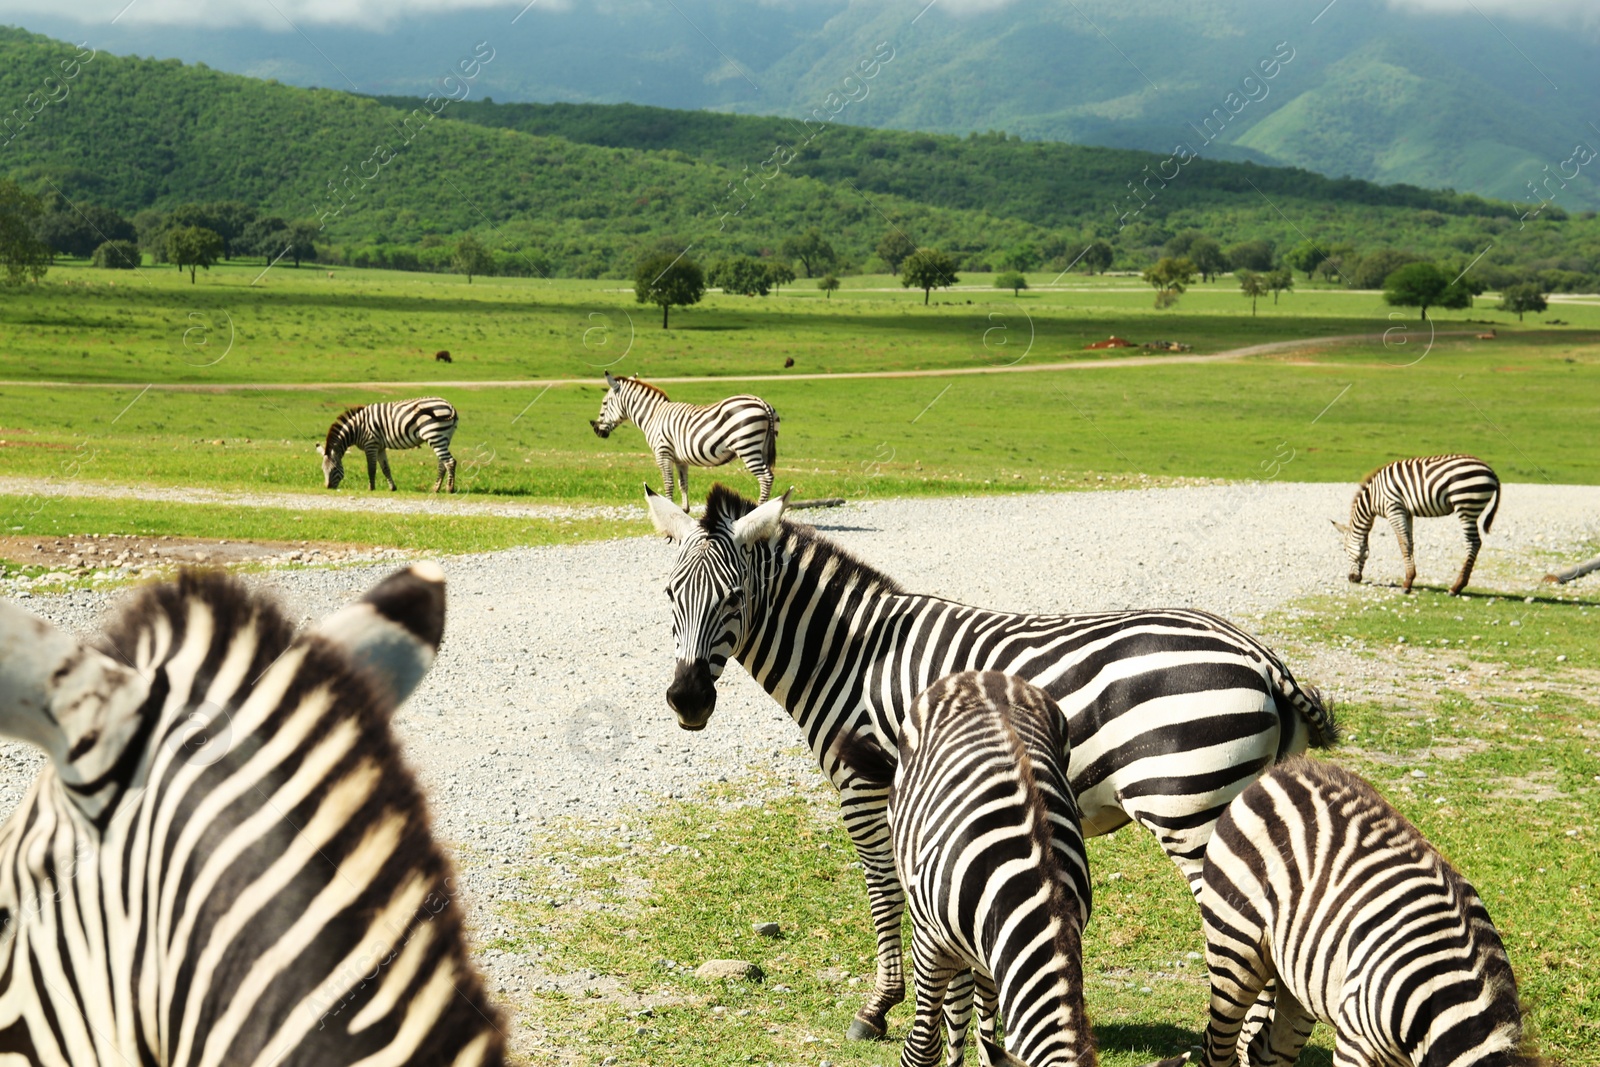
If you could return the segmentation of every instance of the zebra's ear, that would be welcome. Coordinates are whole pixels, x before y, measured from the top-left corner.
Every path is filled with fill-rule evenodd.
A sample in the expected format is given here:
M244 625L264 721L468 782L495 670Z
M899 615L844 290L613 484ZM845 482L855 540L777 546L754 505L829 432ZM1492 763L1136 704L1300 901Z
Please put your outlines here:
M316 450L319 455L326 455L324 443L320 442L315 445Z
M980 1035L980 1039L986 1062L993 1067L1029 1067L1025 1062L1012 1055L998 1044Z
M792 489L756 508L734 523L733 538L735 544L742 547L761 542L772 543L782 531L782 519Z
M0 600L0 733L38 746L45 751L65 781L92 779L102 770L95 754L117 752L138 725L138 711L150 693L150 683L138 672L84 645L47 622Z
M613 389L617 388L617 381L608 369L604 373L608 388Z
M342 648L358 666L366 670L391 693L396 707L413 692L432 665L442 638L445 613L445 574L436 563L422 562L388 577L359 600L328 617L319 626L316 633Z
M1349 525L1335 520L1330 520L1333 526L1341 533L1349 533Z
M682 542L698 525L694 519L670 500L654 492L647 483L644 487L651 520L657 531L675 542Z

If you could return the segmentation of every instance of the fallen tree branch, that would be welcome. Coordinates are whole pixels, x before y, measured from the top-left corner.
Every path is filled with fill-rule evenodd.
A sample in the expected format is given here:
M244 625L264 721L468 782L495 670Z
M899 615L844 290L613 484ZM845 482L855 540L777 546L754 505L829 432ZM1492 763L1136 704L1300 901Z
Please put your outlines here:
M1544 581L1557 584L1564 584L1593 571L1600 570L1600 555L1559 572L1545 575Z

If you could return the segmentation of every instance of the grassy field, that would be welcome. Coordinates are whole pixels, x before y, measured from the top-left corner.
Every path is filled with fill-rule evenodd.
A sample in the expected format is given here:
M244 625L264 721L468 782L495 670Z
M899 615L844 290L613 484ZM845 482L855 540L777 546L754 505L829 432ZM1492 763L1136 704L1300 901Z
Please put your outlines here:
M648 376L781 374L786 357L798 373L962 369L1076 360L1097 366L1080 371L935 377L677 384L673 396L704 402L743 388L761 392L783 413L778 476L805 496L873 496L1096 486L1113 476L1350 480L1396 455L1469 449L1487 458L1508 481L1600 482L1600 460L1589 446L1599 384L1600 306L1560 305L1567 327L1515 326L1509 316L1481 307L1469 311L1476 324L1439 318L1436 337L1316 348L1220 365L1117 366L1120 353L1084 353L1082 343L1111 334L1185 341L1198 353L1288 339L1383 331L1414 320L1391 316L1376 295L1313 287L1262 305L1256 319L1228 281L1193 288L1176 311L1157 312L1135 278L1066 278L1063 287L1013 296L976 275L926 308L887 277L857 278L828 301L801 282L766 300L712 295L666 330L613 283L480 279L470 286L451 276L276 268L253 286L260 268L218 267L193 287L175 271L109 272L58 266L43 285L0 293L0 350L6 353L0 388L0 475L99 483L323 493L314 445L344 406L425 392L443 392L463 413L455 448L468 494L546 502L630 503L657 473L636 430L598 441L586 425L599 408L601 365ZM72 510L11 508L10 531L25 535L67 532ZM227 537L217 508L162 513L177 533ZM418 451L393 457L406 494L432 486L432 457ZM375 523L324 516L325 538L364 543ZM546 381L557 386L363 386L364 381ZM743 471L693 472L699 490L717 476L753 488ZM1496 320L1494 342L1451 334ZM355 476L341 492L354 499L366 493ZM230 387L221 392L171 390L181 385ZM456 356L448 366L430 358L442 346Z
M784 783L754 770L751 777L689 801L670 801L617 827L571 826L536 844L535 854L562 858L526 867L501 947L537 953L549 971L593 976L578 994L535 994L526 1008L535 1025L551 1031L567 1062L670 1063L687 1065L896 1063L899 1043L844 1043L841 1036L871 979L874 955L864 889L830 789L819 777ZM1417 595L1397 610L1388 592L1368 590L1303 604L1266 624L1295 652L1336 651L1361 667L1416 680L1431 671L1459 671L1458 681L1418 694L1352 702L1339 708L1348 739L1336 756L1373 782L1480 889L1507 946L1535 1037L1548 1057L1569 1067L1600 1064L1600 964L1593 951L1600 896L1600 768L1592 601ZM1131 827L1089 843L1095 910L1085 940L1086 991L1103 1064L1127 1067L1184 1050L1199 1038L1207 995L1198 916L1182 882L1149 835ZM767 973L763 982L697 980L693 967L712 956L754 960ZM1331 1064L1331 1034L1320 1026L1302 1064ZM786 935L774 943L753 934L752 921L778 921ZM911 1013L905 1005L890 1015L893 1037L903 1037Z

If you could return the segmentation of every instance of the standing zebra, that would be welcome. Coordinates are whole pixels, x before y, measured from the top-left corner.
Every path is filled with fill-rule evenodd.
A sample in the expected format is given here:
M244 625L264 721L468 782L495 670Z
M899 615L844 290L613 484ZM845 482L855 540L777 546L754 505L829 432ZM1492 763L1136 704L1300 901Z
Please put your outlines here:
M1242 1017L1269 980L1278 982L1272 1025L1258 1032L1248 1048L1249 1065L1294 1064L1317 1019L1335 1028L1337 1064L1416 1065L1420 1067L1507 1067L1538 1062L1522 1051L1522 1020L1516 986L1503 944L1478 894L1404 817L1358 776L1325 762L1299 757L1275 768L1239 795L1220 819L1208 850L1199 900L1205 924L1212 996L1203 1049L1204 1067L1232 1067L1239 1062Z
M391 491L397 490L387 458L387 449L411 449L427 443L438 456L438 476L433 491L437 493L448 475L448 491L454 494L456 462L448 449L459 420L455 409L443 399L431 397L399 402L374 404L346 409L331 425L325 443L318 446L327 488L336 490L344 477L343 458L348 449L355 447L365 451L369 478L369 490L374 489L377 468L380 464Z
M944 674L962 670L999 670L1038 685L1060 704L1072 740L1068 774L1088 836L1106 833L1133 820L1150 829L1181 872L1197 887L1207 838L1225 806L1266 768L1293 753L1334 742L1334 724L1316 691L1299 686L1279 658L1257 640L1215 616L1192 610L1126 611L1050 616L993 612L910 593L808 528L784 521L785 497L758 506L717 485L701 521L647 489L648 505L656 528L681 544L666 588L672 604L676 670L666 697L683 729L702 730L716 707L716 679L733 657L796 719L824 773L840 792L845 823L863 863L877 936L879 969L873 992L850 1028L853 1037L882 1035L886 1010L904 998L900 930L905 896L895 871L885 814L886 788L852 778L839 752L862 743L897 752L902 718L918 693Z
M759 500L764 503L770 497L780 417L768 402L751 395L739 395L705 406L670 401L664 391L635 377L616 378L606 371L607 388L598 419L590 423L597 436L605 438L622 423L631 422L642 430L662 472L665 496L673 496L675 467L684 509L689 507L687 484L689 466L718 467L738 457L759 482Z
M864 759L855 769L869 779L893 774L887 809L896 869L912 914L916 1017L901 1057L901 1067L930 1067L962 1061L970 991L962 987L953 1004L947 1053L942 1058L938 1027L954 979L975 970L984 1002L997 1001L1007 1030L1006 1054L993 1047L993 1013L985 1011L985 1062L1021 1063L1029 1067L1093 1067L1096 1057L1084 1006L1081 934L1091 910L1091 887L1079 814L1067 777L1067 723L1059 707L1040 688L999 672L966 672L944 676L921 694L908 711L900 733L898 767Z
M1362 481L1353 500L1349 524L1333 523L1342 532L1350 564L1349 581L1359 583L1367 557L1369 533L1379 513L1387 517L1396 535L1405 565L1404 591L1409 593L1416 575L1412 529L1412 517L1440 517L1455 513L1462 524L1469 552L1458 577L1450 589L1451 596L1460 593L1469 580L1480 547L1479 518L1482 514L1482 533L1489 533L1498 509L1501 484L1490 466L1470 455L1456 454L1398 460L1372 472Z
M498 1018L468 957L449 863L432 838L421 791L403 762L389 719L433 662L444 620L443 573L423 563L392 577L300 638L279 610L226 575L191 571L143 591L95 649L0 601L0 732L41 746L50 759L0 833L0 1050L34 1064L292 1065L385 1064L499 1065L504 1057Z

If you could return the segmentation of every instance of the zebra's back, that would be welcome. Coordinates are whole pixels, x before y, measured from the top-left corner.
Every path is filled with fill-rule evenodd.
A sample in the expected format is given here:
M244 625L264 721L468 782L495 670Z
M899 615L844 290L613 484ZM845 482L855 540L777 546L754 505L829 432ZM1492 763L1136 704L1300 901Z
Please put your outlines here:
M1236 1031L1229 1006L1272 975L1310 1016L1333 1026L1343 1054L1357 1062L1390 1062L1445 1067L1516 1062L1522 1034L1516 986L1504 947L1477 892L1406 819L1361 778L1330 763L1299 757L1275 768L1240 794L1220 819L1208 848L1200 897L1213 979L1213 1021L1207 1033L1207 1062L1213 1067L1235 1062L1236 1051L1224 1038ZM1292 1063L1293 1024L1280 1019L1256 1038Z
M717 466L735 459L753 455L762 458L769 466L774 459L778 418L775 411L766 401L752 395L737 395L706 406L670 400L657 409L653 427L646 431L653 447L664 443L677 458L700 466Z
M1463 453L1398 460L1381 468L1369 480L1375 496L1375 511L1386 511L1389 504L1399 503L1411 514L1420 517L1439 517L1459 512L1477 519L1498 495L1499 480L1491 468L1481 460ZM1483 526L1486 533L1493 521L1492 511Z
M372 404L363 408L358 443L364 445L370 442L385 448L403 450L442 440L447 442L458 424L458 415L453 406L441 398L427 397L407 401Z

